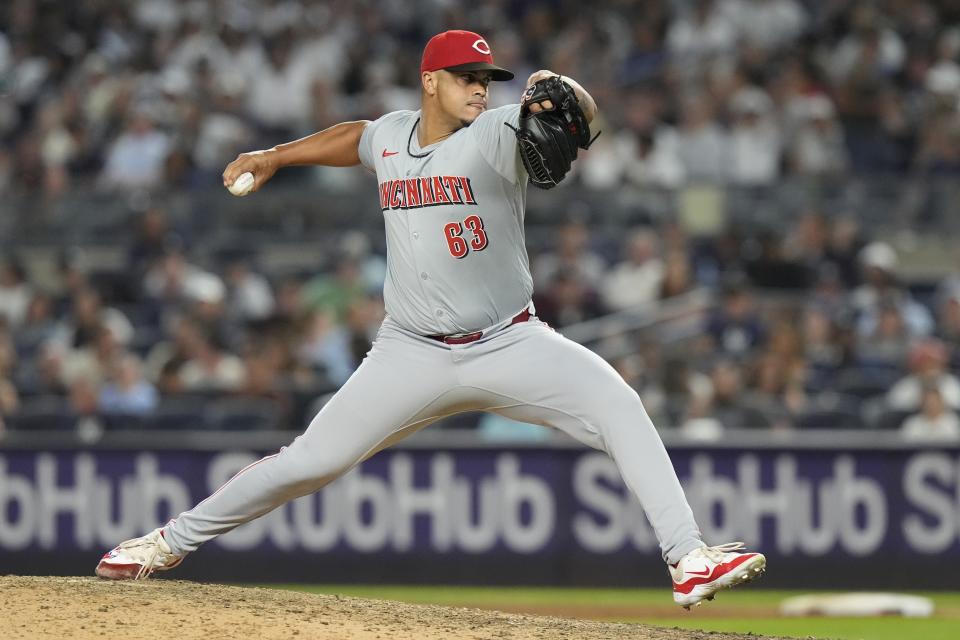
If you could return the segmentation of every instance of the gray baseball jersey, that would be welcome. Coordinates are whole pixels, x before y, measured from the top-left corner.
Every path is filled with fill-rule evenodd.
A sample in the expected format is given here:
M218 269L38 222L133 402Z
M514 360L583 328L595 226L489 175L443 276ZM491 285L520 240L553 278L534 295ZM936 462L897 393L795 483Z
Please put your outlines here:
M509 105L481 113L470 126L461 129L442 141L421 149L415 130L420 117L420 111L396 111L368 124L358 145L362 164L377 175L381 209L385 220L388 270L383 293L387 314L402 327L422 335L466 333L491 326L514 316L530 303L533 289L523 229L527 181L514 134L504 123L519 124L519 105Z

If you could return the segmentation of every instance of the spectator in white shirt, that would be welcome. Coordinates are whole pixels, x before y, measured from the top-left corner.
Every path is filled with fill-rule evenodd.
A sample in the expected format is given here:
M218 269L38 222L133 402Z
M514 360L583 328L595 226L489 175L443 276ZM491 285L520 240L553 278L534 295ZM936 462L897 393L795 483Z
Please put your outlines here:
M907 418L900 429L904 438L911 441L927 441L960 440L960 416L954 411L947 407L939 388L934 384L924 386L920 412Z
M228 266L226 273L227 295L227 305L231 316L240 318L245 321L257 321L266 319L274 313L274 297L269 283L264 276L252 270L248 261L241 259L233 260Z
M631 233L624 247L625 259L619 263L604 277L601 289L601 295L606 306L613 311L622 310L653 302L659 298L664 275L664 264L659 255L657 236L651 229L641 228Z
M748 46L763 50L776 50L791 45L801 34L806 22L806 16L800 4L794 0L729 0L722 5L723 14L736 29L739 41Z
M731 178L734 183L749 186L759 186L771 184L779 176L781 143L779 131L773 116L773 104L766 92L758 87L747 87L735 93L730 100L730 108L733 118L733 124L730 136L730 150Z
M110 146L101 178L101 184L109 188L133 189L138 188L155 188L162 184L164 177L165 162L171 149L171 144L167 135L155 128L152 118L142 109L138 109L129 118L126 129Z
M666 38L666 43L672 62L678 73L686 75L700 71L702 66L722 58L732 56L736 47L736 30L713 0L695 0L691 9L682 13L669 26Z
M684 180L684 168L677 153L676 134L673 128L660 122L660 99L648 91L636 91L626 97L625 110L626 127L619 136L601 137L584 155L581 167L581 178L584 184L595 189L616 188L626 180L640 187L658 187L673 188L679 186Z
M921 408L925 389L934 388L938 391L942 401L948 408L960 410L960 380L946 370L947 352L944 344L936 339L925 339L917 343L911 348L908 358L911 373L896 383L887 394L887 402L892 409L900 411L917 410Z
M25 271L18 262L11 260L3 260L0 264L0 319L5 319L10 326L15 327L21 324L25 316L33 294L31 288L27 282Z
M833 104L827 96L820 94L802 99L798 104L799 126L792 139L788 153L792 170L801 175L816 176L827 176L845 171L848 165L848 157L841 126L837 120Z
M247 105L248 110L258 124L267 128L297 132L307 124L311 115L312 105L311 87L317 74L314 62L302 56L296 56L291 43L283 37L277 37L267 44L267 59L262 65L257 75L257 81L250 84Z
M219 391L224 392L240 390L246 380L246 369L242 360L234 354L224 351L208 333L200 326L189 334L186 346L186 361L177 374L183 389L187 391Z
M710 97L705 94L688 95L683 101L680 126L676 139L677 154L689 180L699 180L711 182L724 182L728 175L730 160L730 151L728 137L715 121Z

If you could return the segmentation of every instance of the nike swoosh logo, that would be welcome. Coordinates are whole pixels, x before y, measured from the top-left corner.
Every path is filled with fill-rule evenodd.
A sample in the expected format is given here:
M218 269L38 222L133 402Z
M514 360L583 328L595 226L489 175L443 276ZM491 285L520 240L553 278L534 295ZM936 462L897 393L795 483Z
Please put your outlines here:
M385 149L383 149L382 156L384 158L389 157L395 155L396 155L400 152L389 152Z
M710 571L708 569L704 569L704 570L696 572L692 571L685 572L689 575L697 576L702 577L706 577L710 575Z

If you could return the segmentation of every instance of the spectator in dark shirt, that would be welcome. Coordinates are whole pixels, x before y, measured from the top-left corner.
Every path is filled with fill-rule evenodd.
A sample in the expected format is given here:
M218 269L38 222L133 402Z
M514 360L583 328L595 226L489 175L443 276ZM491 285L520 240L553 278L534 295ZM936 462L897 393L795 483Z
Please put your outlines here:
M560 268L553 275L542 294L535 293L534 300L538 316L552 326L562 327L594 318L603 313L597 297L578 273L568 268Z
M763 343L766 336L766 331L762 321L755 309L755 304L751 293L742 284L728 284L722 293L721 305L708 319L705 332L712 339L714 347L725 354L733 356L743 356Z

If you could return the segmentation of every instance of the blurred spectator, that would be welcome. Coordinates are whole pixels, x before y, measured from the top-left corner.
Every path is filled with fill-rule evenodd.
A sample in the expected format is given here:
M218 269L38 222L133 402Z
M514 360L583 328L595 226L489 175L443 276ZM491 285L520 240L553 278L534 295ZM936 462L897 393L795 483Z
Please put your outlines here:
M886 19L873 2L857 2L851 13L852 30L842 38L830 56L829 69L835 81L842 82L858 75L865 75L881 77L890 76L900 70L905 61L906 49L904 42L897 32L885 23Z
M625 112L626 126L619 136L601 136L578 163L583 183L591 188L598 189L612 188L626 180L638 186L652 186L670 188L679 186L685 178L684 168L677 153L677 140L675 130L660 120L662 99L649 90L637 90L630 93L626 98Z
M239 153L254 146L255 132L244 119L242 109L240 92L243 88L239 81L234 86L220 86L213 99L211 109L203 114L198 127L197 137L192 149L192 159L195 166L213 181L219 176L225 166Z
M704 407L708 405L712 392L712 384L708 375L692 367L690 362L686 359L678 356L669 357L664 361L661 375L662 391L666 399L667 411L673 424L679 424L694 404Z
M8 258L0 260L0 318L13 327L21 325L26 315L29 303L33 294L30 286L26 278L26 273L23 267L15 260Z
M937 283L936 295L939 301L944 301L952 297L960 296L960 250L954 250L953 257L954 264L952 270Z
M804 351L803 355L810 369L810 383L813 388L823 390L828 389L834 375L847 363L849 355L841 336L841 329L835 322L829 310L819 305L810 305L804 309L801 325Z
M960 348L960 290L958 292L942 300L939 305L938 322L938 326L937 335L948 344L952 345L955 349Z
M734 26L724 14L719 3L712 0L696 0L689 4L689 9L680 13L670 25L666 37L667 46L674 67L679 73L699 71L701 67L732 55L735 50L737 34Z
M933 387L938 390L943 403L952 410L960 410L960 380L946 370L947 352L943 343L935 339L925 339L917 343L911 348L908 361L910 374L899 381L887 393L887 402L892 409L900 411L915 411L920 408L925 387Z
M809 210L800 214L792 224L784 242L784 254L804 267L804 284L810 284L810 280L819 267L826 262L828 249L829 229L829 222L824 214L816 210Z
M768 185L778 177L780 166L781 136L773 117L773 104L766 92L755 86L741 89L732 96L729 104L733 119L729 142L730 179L735 183L750 186Z
M116 361L109 380L100 389L97 408L101 414L146 415L151 413L156 409L159 399L156 388L142 377L141 364L138 358L130 354L122 354Z
M164 164L171 149L171 142L166 134L155 127L153 116L141 108L130 115L126 130L113 143L107 152L105 164L101 178L101 182L105 187L126 189L139 188L153 188L161 186L164 173Z
M170 305L175 308L186 304L192 300L208 300L215 301L223 298L225 294L225 287L219 276L208 272L189 262L181 249L175 246L166 246L164 255L152 265L144 277L143 288L146 294L158 302Z
M277 136L292 137L306 125L310 112L310 99L311 85L322 69L310 55L311 51L306 48L294 50L296 41L287 34L279 33L266 42L266 58L261 64L256 74L256 82L251 83L247 104L250 113L258 124L270 130ZM277 96L283 96L283 100L277 100Z
M242 387L238 390L241 395L275 399L278 403L285 404L287 399L284 392L292 389L310 385L318 378L299 366L285 341L281 337L274 335L257 337L242 356L242 360L246 374ZM284 407L289 412L290 406Z
M71 387L78 379L85 379L96 385L101 384L109 375L114 368L116 362L123 352L122 347L112 329L103 323L92 328L89 340L81 346L75 348L68 345L63 357L62 372L63 381Z
M667 252L664 262L664 271L660 294L660 299L667 299L688 292L695 287L694 275L689 258L685 251L674 249Z
M857 324L857 331L860 336L871 336L878 327L882 307L896 306L910 337L928 336L933 330L933 319L928 309L911 298L908 291L901 286L896 277L896 272L899 262L896 252L887 243L875 242L863 248L859 256L864 275L864 283L852 292L852 305L861 314Z
M802 5L794 0L729 0L722 5L724 12L731 24L736 26L738 39L742 46L764 50L775 50L783 48L794 42L801 34L806 22L806 18Z
M371 246L369 235L360 231L346 231L340 238L339 247L345 255L357 261L363 283L368 294L376 296L380 296L383 289L387 268L387 264L384 257L374 252Z
M356 368L357 364L350 347L350 336L344 327L338 325L332 311L325 309L316 309L309 314L304 324L303 334L298 349L298 354L309 366L320 371L335 384L342 385Z
M905 420L901 428L901 432L904 438L912 442L937 441L955 441L960 440L960 416L954 411L948 408L939 389L936 384L928 384L923 386L920 412L909 417Z
M17 355L11 335L7 327L0 323L0 416L7 415L15 411L19 405L19 394L13 380L17 363Z
M571 220L564 223L557 229L554 250L543 253L533 262L532 266L535 288L544 288L554 281L559 271L566 271L569 276L577 278L582 286L593 292L597 291L606 268L604 260L590 249L590 234L587 225L579 220Z
M26 394L33 395L52 395L63 396L68 392L64 374L64 366L68 351L64 344L51 340L40 345L32 360L22 363L15 375L16 386Z
M304 284L300 296L306 308L311 309L323 309L332 312L339 322L345 318L350 305L366 296L366 288L359 262L355 257L348 255L342 255L336 262L335 270L333 274L322 273L317 275Z
M829 98L823 95L815 95L805 99L801 105L800 114L801 121L789 144L788 153L789 163L793 172L803 175L829 177L843 173L848 167L847 151L844 142L842 127L836 119L835 109Z
M274 300L272 290L266 278L260 274L253 271L248 260L238 259L229 263L226 268L227 294L227 307L226 311L230 316L246 322L260 321L269 317L274 312Z
M896 368L904 361L913 338L906 325L903 315L899 306L892 302L882 303L875 313L876 319L872 324L869 333L859 332L857 346L857 360L860 365L875 366L884 366L890 368Z
M624 248L624 260L613 267L604 277L601 288L603 302L608 309L616 311L651 303L658 299L664 276L664 264L659 255L658 242L655 232L649 229L643 228L634 231L627 239Z
M98 413L98 384L89 378L78 378L72 382L69 388L69 404L72 411L77 417L83 419L85 418L94 420Z
M535 291L534 302L538 316L545 322L555 327L563 327L595 318L602 314L602 309L595 293L584 281L583 276L572 268L564 267L554 272L552 279L542 288Z
M31 298L26 314L23 325L14 333L17 351L26 355L33 356L42 344L56 336L59 326L53 312L53 302L49 295L38 293Z
M782 234L776 231L761 231L755 241L755 247L746 257L745 271L752 284L758 287L788 289L803 289L809 285L813 275L805 261L806 256L790 251Z
M705 417L710 417L723 427L736 429L740 428L753 429L769 427L770 421L762 412L745 401L744 389L741 370L733 360L719 360L712 367L710 373L711 390L709 400L701 410ZM702 430L706 428L701 422L695 429Z
M848 287L860 282L860 270L859 256L864 243L861 236L860 223L851 216L846 215L836 219L832 220L826 252L827 266L836 269L837 286Z
M676 143L678 156L684 168L684 173L690 181L723 182L728 178L730 171L730 145L727 135L714 120L713 106L709 96L705 94L691 94L683 99L681 106L680 123Z
M762 344L766 337L766 330L760 317L756 311L753 296L744 286L737 284L728 284L722 294L720 306L707 320L704 334L711 339L714 348L727 355L742 356Z
M224 351L221 345L217 344L215 338L198 325L186 325L190 328L184 338L185 358L176 375L182 391L219 391L224 392L237 391L245 384L246 372L243 362L238 356Z
M158 207L151 207L136 219L135 224L134 237L128 252L128 257L133 270L133 277L142 278L153 264L161 260L168 252L171 246L177 246L180 240L170 227L169 217L165 211Z
M117 343L124 345L129 343L132 338L134 330L132 325L123 313L114 308L103 305L100 295L93 287L83 287L74 293L72 306L69 316L63 320L57 331L57 338L70 347L76 349L84 348L90 345L103 328L108 329Z
M802 360L787 360L772 351L766 351L752 362L749 371L749 389L745 394L744 402L761 412L765 419L765 425L777 428L789 428L795 426L795 417L804 410L807 404L807 395L805 391L805 369Z
M354 301L348 308L344 324L349 336L349 345L354 361L358 365L370 349L385 315L383 304L379 299L367 297Z
M274 313L264 322L276 332L289 337L296 333L301 316L308 310L303 298L303 288L301 282L297 279L292 277L281 280L277 285L275 298Z

